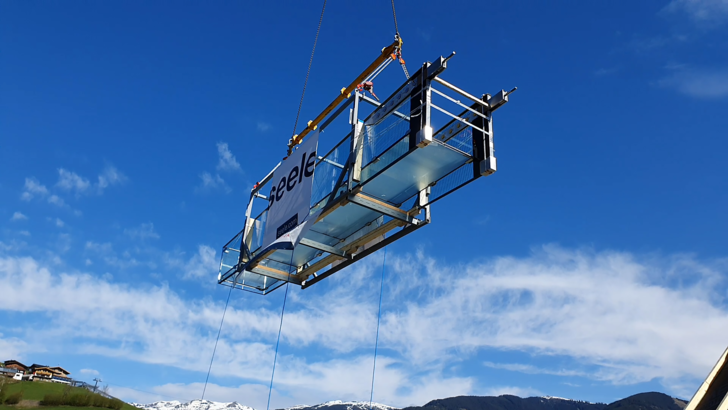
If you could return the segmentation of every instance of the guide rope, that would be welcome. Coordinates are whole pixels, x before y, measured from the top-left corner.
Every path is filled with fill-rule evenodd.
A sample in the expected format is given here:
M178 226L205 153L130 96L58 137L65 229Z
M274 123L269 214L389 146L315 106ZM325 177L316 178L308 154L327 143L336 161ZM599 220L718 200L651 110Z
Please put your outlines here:
M301 98L299 104L295 122L294 125L292 135L296 135L297 124L299 120L300 113L309 77L316 46L319 35L327 0L324 0L322 10L319 21L314 43L306 75Z
M285 309L290 281L286 281L286 287L282 307L281 317L279 327L274 357L273 367L272 372L267 405L266 410L269 410L273 384L274 377L276 364L277 360L277 356L279 348L280 339ZM293 259L293 249L291 252L291 260L289 265L293 265L292 261Z
M211 371L211 369L215 355L216 350L219 340L226 312L229 302L232 291L235 285L235 280L232 287L231 285L226 302L218 332L211 359L202 393L201 400L204 400L204 396L206 391L206 389Z
M375 344L374 359L372 375L371 389L370 400L370 410L372 410L374 384L375 376L376 362L378 346L378 341L380 325L382 300L383 288L384 276L385 272L386 254L386 245L384 248L384 253L380 286L379 308L378 313L377 328Z

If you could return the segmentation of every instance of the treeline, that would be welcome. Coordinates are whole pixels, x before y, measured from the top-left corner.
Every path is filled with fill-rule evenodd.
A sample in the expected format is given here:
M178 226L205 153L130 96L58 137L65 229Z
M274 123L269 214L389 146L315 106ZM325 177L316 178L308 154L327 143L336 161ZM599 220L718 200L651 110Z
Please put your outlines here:
M65 391L62 393L52 393L46 394L40 404L43 406L58 406L65 405L77 407L91 407L106 408L116 410L121 410L124 402L118 399L105 397L101 395L85 391L77 391L73 392Z

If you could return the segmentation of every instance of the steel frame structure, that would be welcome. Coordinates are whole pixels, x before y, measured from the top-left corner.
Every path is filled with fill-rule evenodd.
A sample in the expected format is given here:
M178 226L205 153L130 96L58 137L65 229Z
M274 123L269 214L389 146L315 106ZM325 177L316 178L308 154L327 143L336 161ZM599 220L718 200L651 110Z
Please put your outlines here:
M270 184L275 168L252 189L246 210L244 228L223 247L218 283L266 295L288 281L307 288L431 222L431 207L433 203L478 178L490 175L497 170L491 114L508 101L508 95L516 89L477 97L440 78L453 55L426 63L381 104L358 91L348 94L336 111L330 105L311 128L323 131L349 108L350 132L324 155L319 155L314 176L314 193L310 213L321 211L311 229L293 250L262 250L261 243L267 208L256 216L252 215L254 204L265 204L269 199L261 192ZM432 118L435 113L448 120L438 130L433 130ZM371 106L369 114L362 108L366 105Z

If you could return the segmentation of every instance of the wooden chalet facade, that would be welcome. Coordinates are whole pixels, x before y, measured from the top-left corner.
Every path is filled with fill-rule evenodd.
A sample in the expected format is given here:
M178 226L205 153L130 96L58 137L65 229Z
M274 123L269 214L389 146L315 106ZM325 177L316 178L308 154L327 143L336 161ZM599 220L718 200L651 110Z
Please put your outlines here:
M9 360L4 362L4 367L7 368L13 369L27 373L29 369L29 368L20 362L15 360Z
M17 380L38 380L55 382L68 384L78 383L69 377L70 372L59 366L49 366L37 364L27 366L20 362L15 360L9 360L1 363L0 370L0 376L17 378Z
M33 364L28 370L37 378L51 380L63 381L64 382L72 380L67 376L71 373L59 366L47 366L43 365Z

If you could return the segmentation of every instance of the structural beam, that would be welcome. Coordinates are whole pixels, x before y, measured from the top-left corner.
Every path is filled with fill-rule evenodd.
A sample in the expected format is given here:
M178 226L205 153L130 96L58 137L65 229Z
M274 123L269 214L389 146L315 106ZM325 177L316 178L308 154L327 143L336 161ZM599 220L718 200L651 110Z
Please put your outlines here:
M371 254L393 242L426 225L426 222L418 225L409 225L405 227L400 231L396 233L358 254L352 259L344 261L328 270L322 274L317 276L310 280L305 280L301 282L302 289L304 289L347 267L358 260Z
M349 98L350 94L355 90L357 85L363 81L383 63L386 59L391 58L392 53L401 46L402 40L398 39L390 45L384 48L381 53L349 86L342 89L340 93L314 120L310 121L305 129L299 134L293 136L288 146L288 155L290 155L294 147L302 142L303 138L310 132L316 130L319 124L340 104L344 101Z
M393 219L350 243L341 248L348 253L354 253L355 250L361 246L365 245L373 240L377 237L385 235L388 232L398 227L404 226L404 222L396 219ZM326 266L338 260L345 259L337 255L330 255L327 256L303 270L297 275L299 280L303 281Z
M251 271L251 272L266 276L283 281L287 281L291 282L295 284L300 284L300 282L296 276L280 270L272 268L262 265L258 265L254 267L247 270Z
M348 196L350 202L383 214L410 224L417 224L421 221L411 216L408 212L379 200L368 196L360 192Z
M351 256L341 250L331 246L312 240L306 238L302 238L299 243L302 245L310 247L319 250L332 254L340 256L343 258L350 258Z

